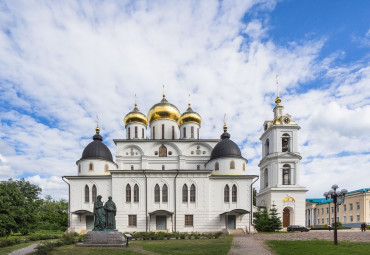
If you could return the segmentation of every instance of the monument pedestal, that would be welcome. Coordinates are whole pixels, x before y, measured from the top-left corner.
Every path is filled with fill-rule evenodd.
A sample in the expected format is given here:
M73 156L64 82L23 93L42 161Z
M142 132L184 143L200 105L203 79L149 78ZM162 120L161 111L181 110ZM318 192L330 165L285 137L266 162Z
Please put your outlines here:
M110 247L119 247L124 246L126 242L123 237L122 233L114 231L89 231L86 235L83 241L83 243L78 243L77 246L96 246L105 247L103 246Z

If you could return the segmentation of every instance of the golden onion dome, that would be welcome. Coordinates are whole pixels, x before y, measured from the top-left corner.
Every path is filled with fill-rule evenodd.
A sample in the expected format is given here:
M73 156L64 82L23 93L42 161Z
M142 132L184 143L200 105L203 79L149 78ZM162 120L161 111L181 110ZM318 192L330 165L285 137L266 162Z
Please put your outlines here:
M194 123L200 125L201 125L201 120L202 122L201 116L197 113L193 111L189 102L188 107L188 109L183 113L178 121L178 125L180 126L186 123Z
M163 95L163 99L158 103L151 107L151 108L148 113L148 117L149 123L150 124L154 121L160 119L169 119L173 120L177 122L180 117L180 113L176 106L173 105L167 101L164 94Z
M138 123L143 124L146 128L148 124L148 120L146 116L142 113L141 113L137 107L137 106L136 102L135 105L134 109L125 116L124 121L124 125L126 126L131 123Z

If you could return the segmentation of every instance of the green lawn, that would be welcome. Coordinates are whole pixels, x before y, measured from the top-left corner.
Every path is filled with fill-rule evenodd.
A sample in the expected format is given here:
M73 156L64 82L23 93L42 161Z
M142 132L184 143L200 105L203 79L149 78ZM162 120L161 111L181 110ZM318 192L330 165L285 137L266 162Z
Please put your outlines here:
M10 246L2 248L0 248L0 255L5 255L12 252L13 251L24 248L33 244L43 242L39 240L40 241L32 241L24 243L17 244ZM56 239L51 239L53 240L47 240L49 241L53 241Z
M297 255L295 254L304 255L314 255L318 254L333 255L338 255L342 254L349 255L370 255L370 242L360 242L340 241L338 245L334 246L332 241L310 240L312 241L266 241L269 247L278 255Z
M232 235L227 236L223 236L217 239L206 239L164 240L142 241L131 241L129 247L110 247L112 248L104 247L77 247L74 245L63 246L56 249L52 254L63 254L68 255L72 254L85 255L102 255L107 254L111 255L122 254L177 254L181 255L194 254L208 254L210 255L227 254L230 248L232 240Z

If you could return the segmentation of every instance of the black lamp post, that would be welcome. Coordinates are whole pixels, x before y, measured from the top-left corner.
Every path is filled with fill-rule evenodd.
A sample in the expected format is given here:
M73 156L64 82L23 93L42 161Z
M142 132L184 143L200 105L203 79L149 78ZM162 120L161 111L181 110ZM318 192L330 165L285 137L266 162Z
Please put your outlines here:
M336 245L338 244L337 235L337 205L339 205L343 203L345 198L345 195L348 191L345 189L340 190L342 191L336 190L339 188L338 185L334 184L329 192L326 192L323 194L326 199L333 199L334 207L334 245ZM329 213L330 211L330 206L329 208Z

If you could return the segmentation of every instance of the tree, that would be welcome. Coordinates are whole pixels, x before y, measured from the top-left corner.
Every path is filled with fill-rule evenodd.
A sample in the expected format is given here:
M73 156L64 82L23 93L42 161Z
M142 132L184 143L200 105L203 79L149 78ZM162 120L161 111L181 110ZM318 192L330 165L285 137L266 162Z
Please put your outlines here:
M39 211L39 221L40 219L39 229L56 230L60 230L65 231L68 226L68 202L63 199L58 200L53 200L51 196L47 195L42 202Z
M274 203L272 207L270 210L269 216L270 226L270 231L274 231L279 230L282 228L282 223L279 217L277 211L276 206Z
M14 180L10 179L7 181L0 181L0 236L7 236L12 233L19 232L23 234L27 234L31 232L35 229L38 222L38 217L37 213L38 209L41 204L41 200L38 198L41 192L41 188L28 182L23 179L19 180Z
M254 226L256 230L260 232L261 231L266 232L270 231L270 227L269 226L270 224L269 219L269 215L266 208L261 209L263 210L257 211L254 215Z
M256 206L256 200L257 192L255 188L253 188L253 205Z

